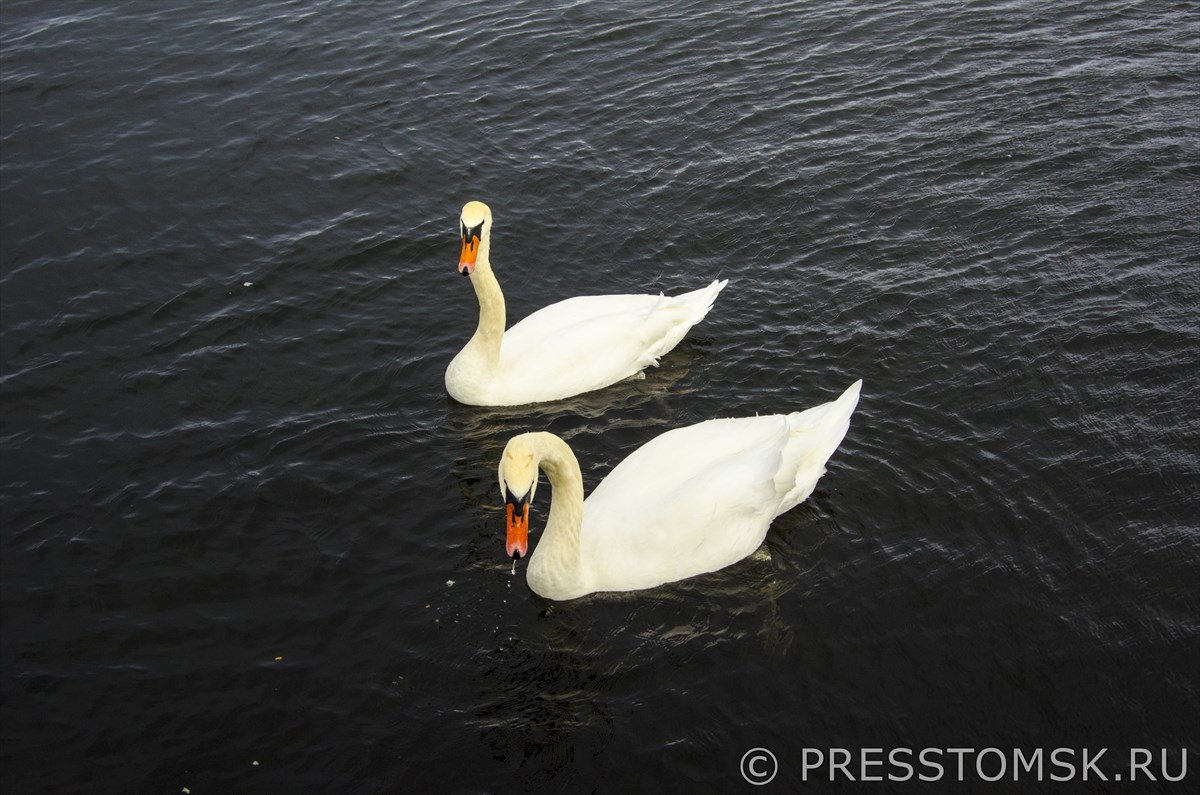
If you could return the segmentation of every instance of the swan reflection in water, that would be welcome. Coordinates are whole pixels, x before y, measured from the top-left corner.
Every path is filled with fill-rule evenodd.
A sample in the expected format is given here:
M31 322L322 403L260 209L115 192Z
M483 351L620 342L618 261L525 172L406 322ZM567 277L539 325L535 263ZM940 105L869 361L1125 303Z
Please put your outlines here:
M631 715L644 723L659 720L643 708L666 699L686 700L689 690L705 690L708 673L698 664L717 654L786 656L794 651L795 630L784 621L779 604L804 582L804 571L772 558L790 558L792 552L785 543L774 556L770 539L761 551L726 570L641 592L594 595L570 602L551 602L526 591L507 606L511 614L536 617L498 628L493 647L477 653L466 668L474 673L481 700L471 720L494 759L505 763L525 786L596 781L605 773L597 761ZM678 728L664 721L658 732L665 743L679 736ZM491 566L490 577L509 579L507 564ZM518 596L525 588L520 575L506 593ZM663 662L672 673L672 685L663 691Z

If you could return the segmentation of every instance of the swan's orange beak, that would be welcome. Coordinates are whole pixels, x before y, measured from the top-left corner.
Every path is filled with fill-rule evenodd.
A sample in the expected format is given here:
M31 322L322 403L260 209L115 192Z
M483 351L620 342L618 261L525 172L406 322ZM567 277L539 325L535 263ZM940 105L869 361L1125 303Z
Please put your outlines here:
M465 276L470 276L474 270L480 244L480 238L474 234L463 234L463 244L458 267L459 272Z
M528 516L529 504L526 502L519 506L510 503L506 503L507 517L507 532L506 551L509 557L516 559L527 555L528 528Z

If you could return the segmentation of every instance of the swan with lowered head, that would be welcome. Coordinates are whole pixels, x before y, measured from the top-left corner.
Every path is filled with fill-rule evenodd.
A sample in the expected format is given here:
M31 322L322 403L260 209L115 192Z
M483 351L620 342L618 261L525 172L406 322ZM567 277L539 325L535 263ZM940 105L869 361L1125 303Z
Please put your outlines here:
M715 281L704 288L675 297L644 295L577 296L540 309L507 330L504 298L489 261L492 218L490 209L480 201L466 203L460 217L462 248L458 270L470 277L480 305L479 321L475 333L446 369L445 382L449 395L461 403L485 406L508 406L556 400L595 390L634 376L674 348L694 325L704 318L726 281Z
M648 442L618 464L585 501L579 463L566 443L549 432L526 433L510 439L502 455L497 474L507 516L507 554L515 559L527 554L529 506L536 490L539 468L547 474L553 492L546 526L528 565L527 580L532 591L550 600L569 600L595 592L640 590L721 569L751 554L760 546L773 519L809 497L825 470L825 464L844 438L859 397L861 379L850 386L838 399L801 412L733 419L715 419L667 432Z

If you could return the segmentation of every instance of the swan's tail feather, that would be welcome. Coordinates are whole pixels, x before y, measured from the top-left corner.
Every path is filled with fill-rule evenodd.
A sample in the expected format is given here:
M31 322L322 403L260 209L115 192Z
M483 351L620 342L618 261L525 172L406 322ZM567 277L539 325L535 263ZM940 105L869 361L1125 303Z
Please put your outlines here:
M728 284L727 280L715 280L706 287L673 297L661 296L651 312L651 316L659 315L659 322L666 320L665 324L658 325L661 330L652 333L658 338L649 346L637 363L639 367L656 366L659 359L674 348L683 338L693 326L703 320L715 302L717 295Z
M790 431L789 440L783 452L784 460L779 472L785 482L776 484L787 490L776 516L790 509L808 497L825 471L825 465L843 440L848 430L851 417L858 403L862 383L861 379L854 383L836 400L787 416Z
M705 287L700 289L679 295L673 299L676 306L686 307L697 314L692 324L700 322L704 318L715 302L717 296L728 283L728 279L723 280L715 280Z

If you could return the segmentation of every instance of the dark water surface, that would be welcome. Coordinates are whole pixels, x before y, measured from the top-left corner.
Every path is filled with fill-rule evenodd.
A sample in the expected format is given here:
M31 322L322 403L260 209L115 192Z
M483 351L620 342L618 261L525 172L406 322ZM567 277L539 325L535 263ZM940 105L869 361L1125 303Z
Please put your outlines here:
M0 289L2 293L2 758L7 792L751 791L738 771L745 750L764 745L781 760L774 791L799 788L803 748L1107 748L1110 778L1131 746L1188 752L1189 780L1146 787L1194 792L1200 765L1200 421L1195 407L1200 368L1200 13L1193 2L808 2L763 3L103 2L6 0L0 8ZM534 597L505 560L495 466L505 440L524 429L552 429L574 445L590 487L633 448L666 429L716 416L797 410L831 398L859 376L866 384L850 432L811 499L776 522L761 553L723 572L647 592L552 605ZM475 296L455 271L457 211L467 199L485 199L496 213L493 259L514 319L571 294L679 291L730 278L710 317L645 380L537 409L477 410L447 399L441 374L475 325ZM1047 781L918 783L910 791L1049 789Z

